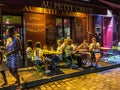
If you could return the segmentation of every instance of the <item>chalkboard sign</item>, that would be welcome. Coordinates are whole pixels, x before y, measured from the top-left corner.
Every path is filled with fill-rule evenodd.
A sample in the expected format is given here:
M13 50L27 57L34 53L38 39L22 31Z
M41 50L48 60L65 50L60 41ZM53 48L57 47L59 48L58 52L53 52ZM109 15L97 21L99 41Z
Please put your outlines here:
M26 28L25 26L26 32L26 39L28 40L30 40L28 39L33 40L34 43L39 41L40 42L43 44L47 43L45 41L46 32L45 34L45 26L46 28L45 23L46 23L45 20L45 15L41 14L31 13L24 13L25 24Z

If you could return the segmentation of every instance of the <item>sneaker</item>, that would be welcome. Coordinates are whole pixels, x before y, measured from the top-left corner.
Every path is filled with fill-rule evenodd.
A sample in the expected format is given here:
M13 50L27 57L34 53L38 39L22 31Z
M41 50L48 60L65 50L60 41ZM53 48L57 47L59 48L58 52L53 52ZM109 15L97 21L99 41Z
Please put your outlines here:
M85 70L83 68L79 67L78 70Z
M17 85L16 90L22 90L23 89L22 85Z
M77 69L79 67L75 64L73 64L72 67L72 69Z
M50 70L46 70L45 73L47 74L51 72Z

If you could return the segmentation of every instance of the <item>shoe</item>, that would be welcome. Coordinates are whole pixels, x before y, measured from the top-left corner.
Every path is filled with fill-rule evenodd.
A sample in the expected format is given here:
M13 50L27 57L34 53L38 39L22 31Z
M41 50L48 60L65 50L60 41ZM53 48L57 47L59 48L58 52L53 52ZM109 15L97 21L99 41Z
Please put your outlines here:
M23 89L22 85L17 85L16 90L22 90Z
M74 64L72 65L72 69L78 69L78 65Z
M51 72L50 70L46 70L45 73L47 74Z
M83 68L79 67L78 70L85 70Z

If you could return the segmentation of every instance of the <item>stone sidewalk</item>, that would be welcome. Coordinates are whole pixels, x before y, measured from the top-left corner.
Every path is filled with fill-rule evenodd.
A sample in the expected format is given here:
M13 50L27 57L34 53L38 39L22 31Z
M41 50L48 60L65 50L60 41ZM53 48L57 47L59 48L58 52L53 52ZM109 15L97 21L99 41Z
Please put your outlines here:
M120 90L120 66L119 68L108 70L101 72L89 74L75 77L71 78L63 79L65 80L60 80L52 82L38 86L30 88L29 90Z
M74 69L68 68L70 69L59 67L59 70L63 73L59 73L61 74L50 76L52 75L46 75L42 72L38 72L35 68L34 70L34 67L30 68L32 67L28 68L23 68L19 69L19 72L21 83L24 89L25 89L38 85L40 85L54 81L55 81L68 78L74 77L86 74L98 72L114 68L119 67L120 67L120 64L118 64L112 65L107 63L101 62L100 63L99 68L90 68L86 66L83 66L83 69ZM16 81L15 80L8 71L6 71L8 83L8 85L4 87L0 87L0 90L16 90L16 85L14 85L12 84ZM2 81L0 78L0 83L2 83Z

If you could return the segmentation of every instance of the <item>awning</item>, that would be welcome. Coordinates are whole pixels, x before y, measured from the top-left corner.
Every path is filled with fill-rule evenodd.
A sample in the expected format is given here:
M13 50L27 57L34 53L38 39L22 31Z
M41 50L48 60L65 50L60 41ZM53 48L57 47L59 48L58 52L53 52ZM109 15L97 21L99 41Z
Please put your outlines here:
M112 9L112 13L116 15L119 15L120 17L120 4L113 3L105 0L98 0L101 2L109 6L110 7L112 7L109 9Z
M107 5L108 5L113 8L120 9L120 4L113 3L106 0L98 0L101 2Z
M0 0L0 4L12 5L19 6L33 6L37 7L48 8L58 10L72 12L78 12L92 14L97 14L106 15L107 13L107 7L96 5L87 4L82 2L69 1L63 0Z

